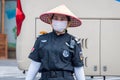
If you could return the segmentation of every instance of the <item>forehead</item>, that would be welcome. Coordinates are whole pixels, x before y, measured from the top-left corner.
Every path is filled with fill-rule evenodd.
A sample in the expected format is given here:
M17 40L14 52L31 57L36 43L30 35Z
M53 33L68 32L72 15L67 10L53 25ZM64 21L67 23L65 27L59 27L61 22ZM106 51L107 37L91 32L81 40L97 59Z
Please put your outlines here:
M66 16L61 14L54 14L54 17L61 17L64 18L62 17L66 18Z

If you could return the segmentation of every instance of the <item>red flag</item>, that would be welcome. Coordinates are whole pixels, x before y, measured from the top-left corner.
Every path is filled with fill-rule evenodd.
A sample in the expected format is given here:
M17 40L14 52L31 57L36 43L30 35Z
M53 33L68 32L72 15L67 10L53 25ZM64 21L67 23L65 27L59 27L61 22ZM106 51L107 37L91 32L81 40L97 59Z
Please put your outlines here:
M17 36L20 34L22 23L25 17L24 13L23 13L20 0L17 0L17 4L16 13L16 19L17 31Z

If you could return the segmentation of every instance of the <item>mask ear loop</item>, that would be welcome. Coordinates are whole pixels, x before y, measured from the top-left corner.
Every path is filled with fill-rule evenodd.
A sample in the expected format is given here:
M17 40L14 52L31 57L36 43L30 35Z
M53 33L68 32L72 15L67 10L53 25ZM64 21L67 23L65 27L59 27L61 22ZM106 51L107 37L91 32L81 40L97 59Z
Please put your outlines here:
M69 26L70 28L71 22L72 21L68 21L67 27L64 29L64 33L66 31Z

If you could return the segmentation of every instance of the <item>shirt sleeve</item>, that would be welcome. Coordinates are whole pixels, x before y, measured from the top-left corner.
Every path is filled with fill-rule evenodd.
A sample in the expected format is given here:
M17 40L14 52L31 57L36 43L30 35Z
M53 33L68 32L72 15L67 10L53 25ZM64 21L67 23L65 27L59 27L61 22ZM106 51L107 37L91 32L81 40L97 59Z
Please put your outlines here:
M74 51L72 61L74 67L82 67L83 66L83 62L82 53L81 44L79 42L79 45L76 41L74 48Z
M33 60L37 62L41 62L39 54L39 50L40 40L38 37L37 40L36 40L34 45L29 56L28 57Z

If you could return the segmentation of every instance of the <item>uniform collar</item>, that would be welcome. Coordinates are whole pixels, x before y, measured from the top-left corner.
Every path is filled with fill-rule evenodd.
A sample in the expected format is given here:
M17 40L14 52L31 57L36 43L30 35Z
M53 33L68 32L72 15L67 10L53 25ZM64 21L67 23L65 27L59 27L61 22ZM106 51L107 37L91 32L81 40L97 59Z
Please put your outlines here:
M58 36L62 36L66 34L67 33L67 29L65 32L65 33L58 35L57 34L55 30L54 29L52 33L54 34L54 35L58 37Z

